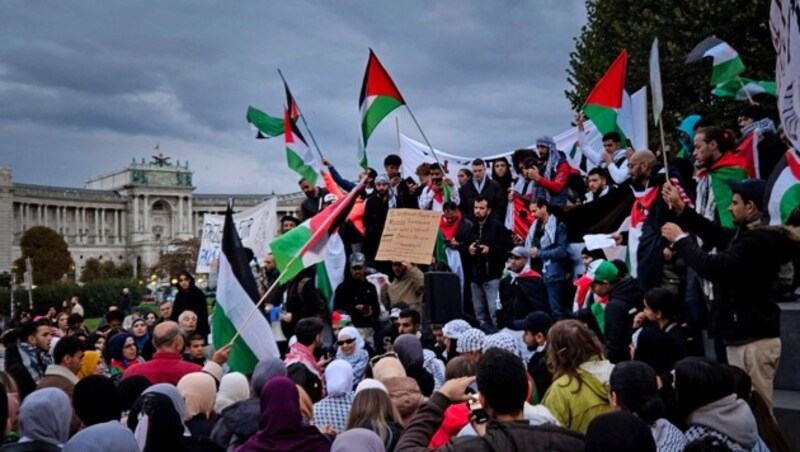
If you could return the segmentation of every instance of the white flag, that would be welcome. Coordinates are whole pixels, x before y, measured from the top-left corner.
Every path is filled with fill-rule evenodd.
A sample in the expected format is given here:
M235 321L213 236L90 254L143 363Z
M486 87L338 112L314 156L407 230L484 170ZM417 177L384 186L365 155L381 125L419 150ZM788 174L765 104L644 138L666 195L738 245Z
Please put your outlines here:
M663 100L661 79L659 58L658 39L655 38L652 45L649 63L650 69L650 81L652 96L652 104L654 121L657 126L660 121L663 108Z

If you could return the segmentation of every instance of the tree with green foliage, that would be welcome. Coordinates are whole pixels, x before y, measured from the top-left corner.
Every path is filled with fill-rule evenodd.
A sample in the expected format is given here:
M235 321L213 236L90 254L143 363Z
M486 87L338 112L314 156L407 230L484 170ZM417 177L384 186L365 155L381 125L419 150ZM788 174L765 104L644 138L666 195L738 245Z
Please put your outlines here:
M116 266L113 261L109 260L102 261L96 258L88 258L85 262L81 272L80 281L86 283L105 279L128 278L133 278L133 267L128 263L122 263Z
M184 240L175 240L170 244L168 252L162 254L157 263L150 271L162 277L175 277L180 273L184 271L194 272L199 251L200 243L200 238L193 238Z
M685 58L694 46L708 36L714 34L738 51L746 67L743 76L758 80L774 80L776 58L768 27L770 0L694 0L689 2L656 0L586 0L588 23L582 27L580 36L575 38L576 49L571 53L568 81L572 88L565 92L575 111L579 109L592 89L623 48L628 49L627 87L633 91L649 84L649 56L652 42L655 37L659 38L664 104L664 126L668 141L682 118L697 113L713 124L736 129L737 112L746 105L740 101L719 98L711 95L711 57L690 65L684 63ZM758 99L770 111L774 112L775 99L767 95ZM649 117L651 144L655 144L659 137Z
M22 281L25 270L25 258L30 257L32 261L33 273L33 281L35 285L47 284L59 281L68 273L73 262L66 243L57 231L43 226L34 226L27 230L22 236L20 243L21 257L14 262L15 269L18 281Z

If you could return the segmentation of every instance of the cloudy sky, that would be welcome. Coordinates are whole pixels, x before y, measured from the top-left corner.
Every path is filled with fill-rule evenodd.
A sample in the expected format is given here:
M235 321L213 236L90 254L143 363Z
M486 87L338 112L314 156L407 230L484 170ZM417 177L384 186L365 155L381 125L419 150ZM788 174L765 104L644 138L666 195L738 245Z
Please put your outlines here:
M11 166L16 182L79 187L91 177L124 167L133 159L149 158L156 143L166 155L191 165L198 193L282 193L296 190L296 176L286 169L283 138L256 141L244 118L248 104L277 115L285 102L277 68L282 69L322 151L348 176L355 176L359 115L357 102L369 48L373 48L395 81L435 147L453 153L476 157L529 145L537 135L563 132L572 117L564 93L569 54L586 15L582 0L430 1L205 1L8 1L0 3L0 165ZM382 123L370 140L368 151L373 167L396 148L394 115ZM397 110L401 129L413 138L420 139L406 111Z

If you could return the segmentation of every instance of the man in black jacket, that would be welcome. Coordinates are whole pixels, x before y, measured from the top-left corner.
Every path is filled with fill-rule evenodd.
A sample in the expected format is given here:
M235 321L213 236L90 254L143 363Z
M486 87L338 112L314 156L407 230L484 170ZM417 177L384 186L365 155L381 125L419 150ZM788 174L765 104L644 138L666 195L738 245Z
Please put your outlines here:
M547 367L547 335L550 328L554 323L552 318L547 314L543 312L532 312L523 320L514 322L513 329L524 331L523 339L529 351L533 352L528 361L527 370L534 382L535 386L535 401L541 401L547 391L552 383L552 375Z
M762 226L762 210L766 185L764 181L751 179L742 182L728 181L734 193L728 210L732 213L736 229L721 227L685 207L673 188L668 187L663 195L679 214L678 222L706 242L716 246L718 253L711 255L704 251L692 240L684 240L688 236L676 223L666 223L662 229L662 235L673 244L674 252L702 277L714 283L714 296L721 306L717 313L720 328L726 345L726 353L729 363L745 370L751 378L754 389L761 395L771 408L773 383L781 348L780 335L780 308L770 296L781 265L796 256L800 249L800 238L787 228Z
M323 200L328 191L324 188L317 187L304 178L299 180L299 186L307 198L301 203L302 221L307 220L315 215L323 209Z
M522 246L516 246L509 254L510 264L509 273L500 280L500 291L501 309L497 312L498 328L513 328L513 324L524 319L532 312L540 311L550 314L550 308L547 295L547 290L542 277L539 273L531 269L528 264L530 254L529 250Z
M471 256L472 278L471 288L475 313L482 330L491 333L497 330L496 315L497 301L499 293L500 279L504 270L506 253L512 248L511 234L502 223L491 217L492 206L489 200L483 197L478 197L474 203L474 214L476 221L469 235L467 250Z
M418 208L418 193L421 189L412 178L403 179L401 172L402 160L398 155L390 154L384 160L384 168L389 179L390 183L390 189L397 199L397 207L404 208L410 208L414 209Z
M615 364L623 361L630 360L630 349L633 319L637 313L643 309L643 294L635 278L630 277L620 278L617 266L608 261L604 261L596 268L592 284L592 290L598 297L607 297L608 301L605 308L605 329L604 333L609 361Z
M473 222L475 221L473 206L476 199L481 196L489 199L490 203L493 207L492 212L492 217L503 223L505 218L507 202L507 196L504 192L503 188L495 181L486 176L486 163L481 159L475 159L472 163L472 171L473 175L472 179L458 189L459 193L460 202L459 206L463 216Z
M390 180L387 175L383 174L376 177L374 181L375 185L375 191L365 200L364 221L365 233L363 250L368 263L372 263L375 259L383 230L389 209L399 207L396 198L390 188Z
M374 323L380 312L378 292L375 286L366 280L366 259L362 253L356 252L351 255L349 260L350 270L350 277L341 283L336 289L334 296L334 310L346 311L351 317L353 326L359 329L363 337L372 343Z

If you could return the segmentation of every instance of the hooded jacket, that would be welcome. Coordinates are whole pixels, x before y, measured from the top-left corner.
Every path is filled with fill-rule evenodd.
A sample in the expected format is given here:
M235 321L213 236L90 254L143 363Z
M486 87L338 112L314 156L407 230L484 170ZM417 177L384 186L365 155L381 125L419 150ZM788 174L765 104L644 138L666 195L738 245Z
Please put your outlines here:
M723 398L703 406L695 410L688 416L687 421L689 427L686 432L687 440L692 441L707 436L713 436L720 437L716 433L724 435L723 441L729 446L738 446L747 450L753 450L760 441L756 420L746 402L737 398L735 394L731 394Z
M632 322L635 314L643 308L643 293L636 279L627 277L613 286L609 295L609 300L605 307L604 322L605 328L604 333L609 361L616 363L630 359L629 346L631 342L632 328Z
M534 450L561 451L583 451L584 447L582 435L555 426L533 426L527 421L500 422L491 419L486 426L486 434L481 437L474 436L454 438L435 451L465 451L469 452L498 451L506 451L510 452ZM406 428L395 449L396 452L415 452L433 450L428 448L431 438L439 427L450 402L445 396L437 392L425 403L421 406L419 411Z
M608 384L611 372L614 366L609 361L596 358L582 364L577 373L578 379L567 375L563 375L554 380L544 397L541 404L548 408L560 424L572 430L585 434L590 422L597 416L613 411L608 399Z

